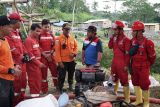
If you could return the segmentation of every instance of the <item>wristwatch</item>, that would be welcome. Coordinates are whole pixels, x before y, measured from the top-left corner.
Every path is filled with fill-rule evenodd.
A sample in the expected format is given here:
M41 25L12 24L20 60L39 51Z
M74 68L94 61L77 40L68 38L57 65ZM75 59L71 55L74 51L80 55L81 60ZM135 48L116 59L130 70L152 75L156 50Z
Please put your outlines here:
M8 69L8 74L14 74L15 72L15 70L11 68Z

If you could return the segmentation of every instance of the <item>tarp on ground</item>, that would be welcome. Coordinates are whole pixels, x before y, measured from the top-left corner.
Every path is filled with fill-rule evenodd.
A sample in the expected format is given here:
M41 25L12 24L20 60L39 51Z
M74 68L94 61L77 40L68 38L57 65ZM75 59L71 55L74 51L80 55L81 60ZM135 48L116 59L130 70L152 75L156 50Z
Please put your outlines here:
M35 98L27 100L21 102L17 105L15 106L18 107L59 107L59 105L57 99L51 94L48 95L44 97L39 98Z

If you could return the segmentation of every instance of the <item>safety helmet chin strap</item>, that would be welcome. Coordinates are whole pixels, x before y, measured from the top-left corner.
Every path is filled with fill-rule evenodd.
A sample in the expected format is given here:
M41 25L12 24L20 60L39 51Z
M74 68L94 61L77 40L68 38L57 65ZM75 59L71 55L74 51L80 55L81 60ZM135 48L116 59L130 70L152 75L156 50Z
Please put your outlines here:
M135 36L137 40L138 31L137 29L136 31L136 35Z

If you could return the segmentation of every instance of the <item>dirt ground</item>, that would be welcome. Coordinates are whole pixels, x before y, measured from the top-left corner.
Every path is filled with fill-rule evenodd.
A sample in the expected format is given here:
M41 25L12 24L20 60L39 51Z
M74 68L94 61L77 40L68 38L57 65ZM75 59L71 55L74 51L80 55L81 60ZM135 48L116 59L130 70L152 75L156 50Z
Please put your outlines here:
M155 87L150 89L150 94L151 92L150 96L154 98L160 98L160 87ZM49 80L49 93L54 94L55 93L55 89L52 82L51 77L50 75ZM160 104L150 104L150 107L160 107ZM64 88L65 87L67 90L68 86L68 85L66 81ZM144 107L142 106L136 106L139 107Z
M160 87L153 87L155 88L151 88L150 91L150 96L154 98L160 98ZM54 94L55 95L56 94L56 90L53 84L51 75L50 74L49 72L48 82L49 80L49 92L50 94ZM160 107L160 104L150 104L150 107ZM66 81L65 84L64 88L67 90L68 89L68 85ZM144 107L142 106L136 106L139 107ZM28 92L28 87L27 89L27 94ZM75 107L73 106L68 106L71 107ZM74 83L75 83L75 82L74 81Z

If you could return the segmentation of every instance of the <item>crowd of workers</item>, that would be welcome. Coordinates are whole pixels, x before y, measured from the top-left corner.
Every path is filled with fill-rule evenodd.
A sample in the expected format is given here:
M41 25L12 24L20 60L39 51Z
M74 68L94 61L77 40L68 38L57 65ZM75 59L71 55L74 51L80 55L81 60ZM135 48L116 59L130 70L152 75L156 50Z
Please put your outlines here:
M20 15L16 13L12 13L8 16L0 16L0 107L12 107L24 99L27 82L30 90L30 97L39 97L41 93L44 94L48 93L48 79L47 81L48 68L50 71L52 76L52 80L57 91L62 92L65 80L66 72L68 72L68 78L69 90L73 92L73 78L76 64L75 59L78 52L78 48L76 39L74 37L70 32L71 28L70 24L67 23L62 26L62 34L58 37L56 39L51 30L50 20L44 19L42 20L41 24L32 24L29 34L23 43L21 35L19 31L21 23L24 19ZM130 97L129 82L128 76L130 72L132 83L134 86L136 98L136 101L131 103L136 106L143 103L143 107L149 107L149 88L150 82L149 78L150 72L150 68L154 62L156 58L156 53L154 47L154 43L143 35L145 27L142 21L137 21L133 22L132 27L132 39L128 38L124 33L123 29L125 25L122 21L118 20L114 22L112 27L114 34L110 38L108 45L109 48L113 50L113 54L114 54L111 67L111 72L112 78L115 83L114 90L115 94L117 94L118 86L120 82L123 87L124 91L124 97L126 102L130 104ZM82 50L82 63L88 67L100 66L103 51L102 47L102 43L100 39L97 35L97 28L94 26L89 26L87 30L87 36L84 40ZM142 101L142 95L145 98Z

